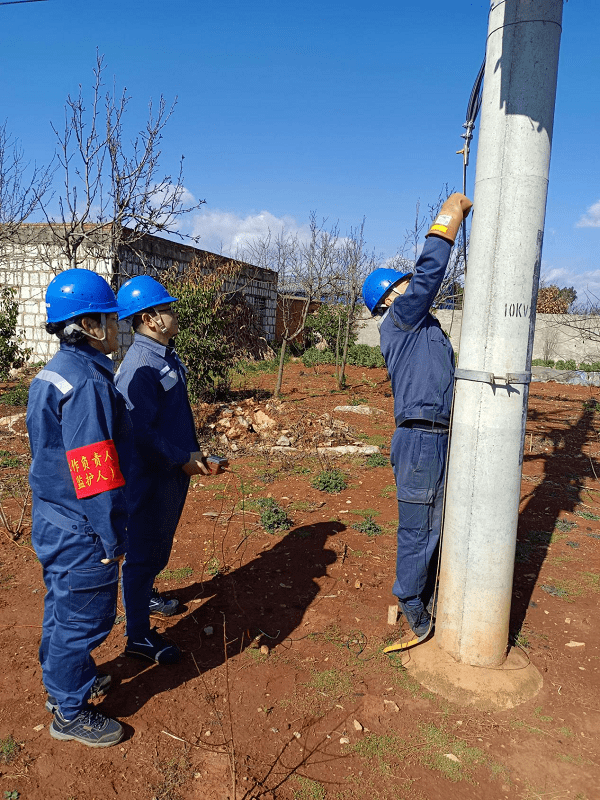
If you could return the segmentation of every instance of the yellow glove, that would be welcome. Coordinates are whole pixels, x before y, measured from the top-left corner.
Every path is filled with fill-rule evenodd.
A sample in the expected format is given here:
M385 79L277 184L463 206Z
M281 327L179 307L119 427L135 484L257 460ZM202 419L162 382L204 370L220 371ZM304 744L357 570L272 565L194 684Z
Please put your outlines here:
M434 235L447 240L454 244L458 231L463 220L468 216L473 204L466 196L460 193L454 193L446 199L426 236Z

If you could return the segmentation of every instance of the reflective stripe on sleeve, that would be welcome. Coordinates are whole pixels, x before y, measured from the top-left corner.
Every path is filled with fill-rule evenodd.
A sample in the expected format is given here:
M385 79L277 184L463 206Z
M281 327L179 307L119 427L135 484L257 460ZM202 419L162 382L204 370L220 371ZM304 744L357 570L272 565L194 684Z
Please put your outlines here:
M51 370L44 369L35 377L38 379L43 380L52 384L64 395L74 387L64 378L58 373Z

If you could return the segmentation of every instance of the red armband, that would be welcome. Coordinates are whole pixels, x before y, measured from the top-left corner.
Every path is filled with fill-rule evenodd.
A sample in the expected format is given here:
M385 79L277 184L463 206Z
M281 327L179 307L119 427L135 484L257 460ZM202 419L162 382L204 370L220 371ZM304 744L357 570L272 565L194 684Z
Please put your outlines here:
M102 493L125 485L125 480L120 470L118 455L113 440L109 439L65 452L67 459L77 498L81 499Z

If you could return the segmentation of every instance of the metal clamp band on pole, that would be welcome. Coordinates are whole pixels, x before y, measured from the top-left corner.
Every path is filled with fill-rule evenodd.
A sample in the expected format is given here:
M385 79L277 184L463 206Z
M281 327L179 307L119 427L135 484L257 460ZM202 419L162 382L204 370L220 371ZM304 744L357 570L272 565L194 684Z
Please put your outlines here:
M493 373L489 372L457 368L454 375L456 380L466 380L487 383L494 385L498 383L503 385L524 384L529 384L531 381L531 371L516 373L507 373L506 376L498 376Z

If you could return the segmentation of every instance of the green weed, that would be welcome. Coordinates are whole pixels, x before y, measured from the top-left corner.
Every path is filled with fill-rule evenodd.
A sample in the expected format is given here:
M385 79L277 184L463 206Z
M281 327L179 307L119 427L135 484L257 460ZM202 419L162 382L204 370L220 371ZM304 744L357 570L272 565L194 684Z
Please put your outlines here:
M526 634L520 629L514 636L513 640L515 645L523 649L527 649L531 647L531 644Z
M557 729L558 733L566 738L570 738L573 737L573 733L570 728L569 728L565 726L562 726Z
M383 533L382 527L376 523L371 515L366 515L362 522L358 522L350 526L354 529L369 536L377 536Z
M13 454L8 451L0 450L0 467L13 468L17 468L23 465L23 459L20 457Z
M311 482L312 487L324 492L332 494L338 493L347 488L348 481L346 475L338 468L324 470L315 476Z
M309 512L313 507L311 503L307 501L295 501L290 503L289 507L291 511Z
M600 575L596 573L592 572L583 572L581 575L582 580L587 588L591 590L596 592L600 591Z
M326 792L323 786L319 783L308 778L298 775L294 775L293 780L300 785L298 789L293 789L293 796L294 800L325 800L326 796Z
M580 517L587 520L600 520L600 516L591 512L580 510L575 510L575 514Z
M454 782L462 780L473 782L473 769L480 765L489 764L489 760L481 749L469 746L466 742L451 735L429 722L419 726L420 730L428 746L417 751L419 759L426 767L439 770L445 777ZM447 752L453 754L459 761L454 761L446 756Z
M369 455L366 459L366 466L370 468L384 467L390 465L389 459L380 453L376 453Z
M220 574L221 570L221 566L218 558L213 555L205 565L206 572L213 577Z
M384 447L388 442L388 438L386 435L378 434L369 435L363 434L358 437L366 443L372 445L379 447Z
M555 530L563 532L570 532L573 528L577 527L576 523L566 520L557 520L555 526Z
M279 530L288 530L292 524L286 513L277 503L273 498L262 498L255 501L260 514L260 522L266 532L270 533L274 533Z
M554 719L550 716L544 715L542 713L542 706L538 706L534 708L534 714L540 721L545 722L552 722L553 720Z
M540 585L541 589L552 596L572 602L572 598L570 596L570 592L565 585L565 582L556 582L553 584L544 584Z
M383 498L388 499L396 494L396 484L389 484L382 488L380 493Z
M165 569L157 576L159 580L169 581L172 580L182 580L190 577L193 573L193 569L188 566L174 569Z
M19 383L18 385L5 390L3 392L0 396L0 404L11 406L16 406L21 407L27 405L29 388L23 384Z
M389 774L391 770L391 764L393 760L398 758L401 747L403 743L396 734L391 734L381 735L372 733L368 733L359 741L351 747L356 753L364 758L376 761L379 772L385 774Z
M327 696L343 697L349 694L352 688L351 680L349 675L336 669L330 669L319 672L315 672L307 685Z
M163 779L159 785L152 786L153 793L155 797L161 800L181 800L181 796L177 790L187 782L192 774L193 768L187 752L177 758L171 758L157 765L158 770L162 773Z
M11 734L10 733L7 737L0 739L0 763L9 764L17 757L20 751L20 747Z

